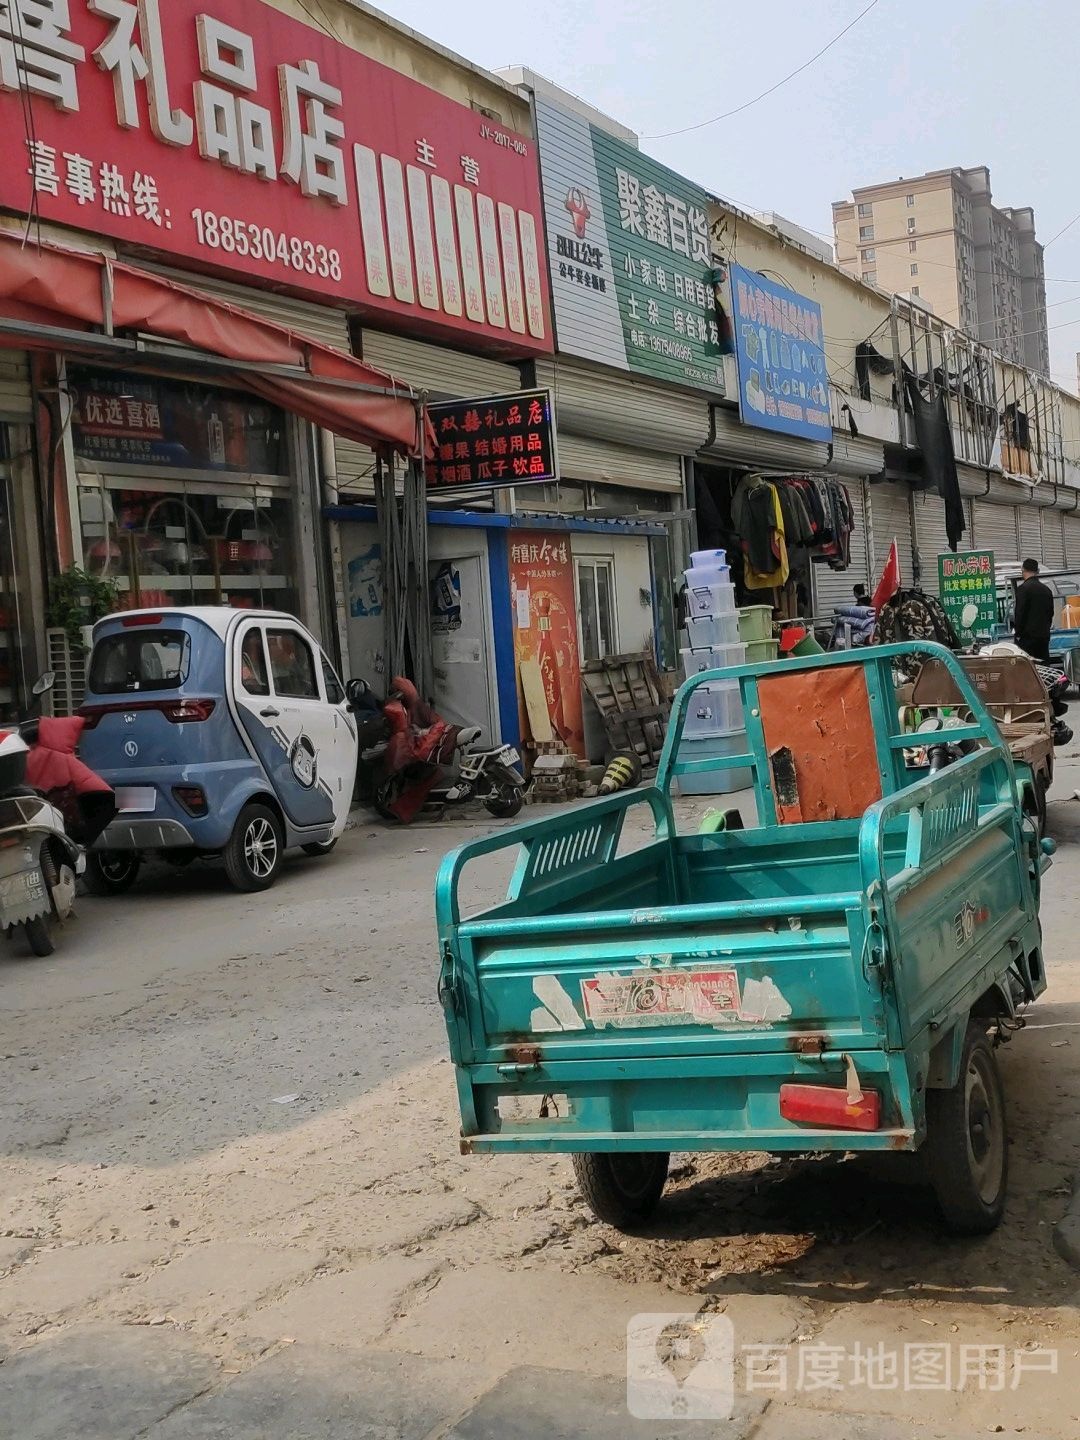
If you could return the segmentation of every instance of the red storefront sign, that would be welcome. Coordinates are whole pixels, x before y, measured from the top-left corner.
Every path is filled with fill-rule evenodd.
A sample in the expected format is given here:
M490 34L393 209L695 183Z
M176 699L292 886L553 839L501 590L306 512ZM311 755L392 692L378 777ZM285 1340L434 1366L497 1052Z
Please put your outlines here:
M0 7L0 132L5 136L0 208L117 238L194 263L409 321L409 328L449 340L469 336L516 352L551 353L552 345L538 169L533 142L256 0L41 0L9 0Z

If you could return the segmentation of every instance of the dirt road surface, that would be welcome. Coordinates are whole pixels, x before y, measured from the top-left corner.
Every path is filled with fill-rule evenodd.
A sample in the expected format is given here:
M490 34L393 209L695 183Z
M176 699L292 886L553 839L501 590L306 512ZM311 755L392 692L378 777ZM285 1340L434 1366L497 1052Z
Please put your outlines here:
M1080 1163L1080 801L1070 801L1080 764L1062 767L1050 818L1061 848L1047 883L1044 917L1050 988L1026 1030L1001 1051L1014 1142L1008 1220L986 1241L945 1239L926 1193L837 1161L680 1157L660 1218L645 1236L627 1238L590 1218L563 1157L461 1157L437 982L431 887L441 852L478 831L459 823L393 832L362 822L326 860L297 859L269 895L238 898L211 869L158 870L120 901L85 900L52 959L35 961L9 945L0 957L0 1433L28 1440L216 1437L303 1440L702 1435L777 1440L885 1440L1013 1434L1072 1440L1080 1429L1080 1279L1050 1243ZM625 1326L638 1313L697 1313L705 1342L730 1321L738 1368L734 1415L721 1421L628 1420L625 1405ZM478 894L496 898L506 876L495 867L479 878Z

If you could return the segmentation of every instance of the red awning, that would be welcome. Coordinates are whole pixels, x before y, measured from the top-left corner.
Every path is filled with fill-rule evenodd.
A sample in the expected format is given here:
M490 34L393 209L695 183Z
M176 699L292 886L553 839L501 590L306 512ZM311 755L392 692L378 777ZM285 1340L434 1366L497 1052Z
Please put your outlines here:
M0 231L0 346L95 353L122 336L136 333L186 345L224 367L235 366L234 383L341 436L376 448L389 446L401 453L415 455L431 446L430 426L421 427L419 400L409 386L347 354L228 303L99 253L70 250L53 244L22 243L19 238ZM130 358L144 365L150 357L131 344ZM114 358L124 364L123 346Z

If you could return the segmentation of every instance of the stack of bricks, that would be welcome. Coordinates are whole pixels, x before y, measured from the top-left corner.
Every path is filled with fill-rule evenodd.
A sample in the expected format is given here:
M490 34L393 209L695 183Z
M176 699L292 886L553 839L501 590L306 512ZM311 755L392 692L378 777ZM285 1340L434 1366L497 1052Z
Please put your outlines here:
M557 803L570 801L579 798L582 790L581 763L567 748L561 740L536 743L536 757L533 764L529 793L530 800L537 803Z

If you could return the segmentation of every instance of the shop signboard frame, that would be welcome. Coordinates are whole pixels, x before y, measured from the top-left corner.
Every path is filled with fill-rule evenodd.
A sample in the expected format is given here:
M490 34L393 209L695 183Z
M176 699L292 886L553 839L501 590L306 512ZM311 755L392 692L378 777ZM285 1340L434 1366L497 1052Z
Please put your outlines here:
M730 274L739 392L739 413L742 424L813 441L831 443L833 435L830 405L830 386L824 340L821 304L740 265L731 264Z
M433 403L426 410L435 432L435 456L425 463L426 484L429 495L464 490L490 490L556 482L559 478L557 435L551 391L541 388L470 399Z
M709 224L710 196L700 187L620 139L539 94L534 101L547 227L547 253L559 352L692 389L724 394L722 331L716 305L715 273Z
M0 15L0 122L11 139L10 162L0 170L0 209L151 250L179 264L357 309L436 339L506 353L551 354L553 346L538 163L534 141L259 0L141 0L94 9L82 1L42 7L39 23L22 25L17 5Z
M991 635L998 618L996 580L993 550L978 549L958 552L944 552L938 554L939 598L962 643L969 644L976 638Z

